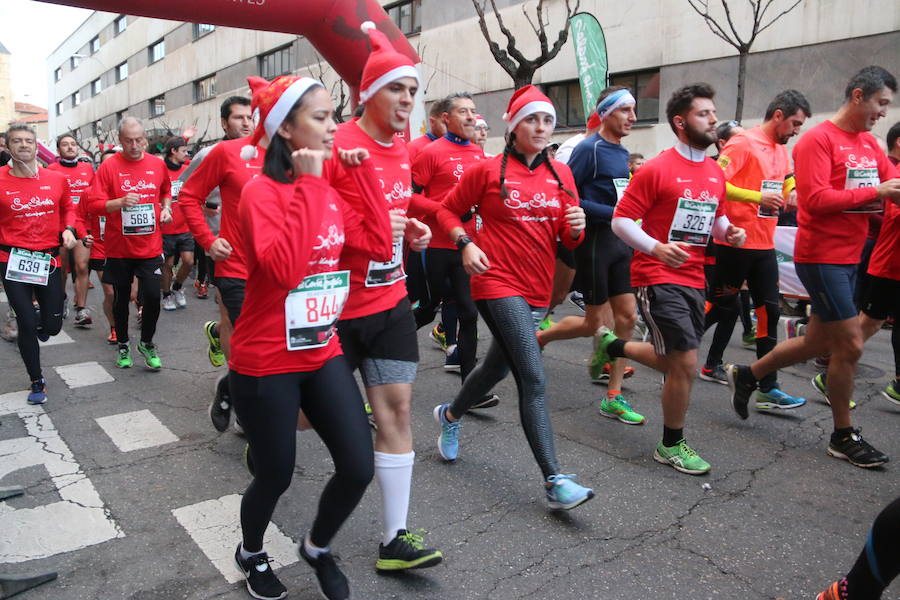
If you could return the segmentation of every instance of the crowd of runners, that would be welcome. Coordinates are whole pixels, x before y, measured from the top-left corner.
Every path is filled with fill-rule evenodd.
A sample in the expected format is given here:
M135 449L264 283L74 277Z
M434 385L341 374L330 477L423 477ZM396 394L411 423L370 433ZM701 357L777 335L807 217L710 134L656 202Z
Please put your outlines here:
M349 585L330 552L330 542L375 477L381 490L382 536L375 567L384 572L436 566L443 555L407 524L413 471L412 395L419 356L417 330L424 327L447 354L445 368L460 371L462 386L433 411L439 456L447 462L459 459L465 414L497 406L496 384L513 374L520 416L549 509L572 509L594 497L594 491L561 468L548 409L543 349L550 342L591 337L589 378L609 386L598 406L600 414L632 426L647 422L622 384L642 366L662 372L662 432L652 458L685 474L702 475L712 467L685 439L686 420L694 378L725 384L737 417L748 419L750 403L759 411L795 410L807 402L779 385L778 369L814 358L826 368L812 383L830 404L835 425L826 452L859 467L879 467L889 460L852 425L854 374L865 343L900 306L900 122L889 130L887 155L870 131L892 101L898 82L882 67L866 67L851 77L835 115L801 135L791 155L785 146L813 113L803 93L790 89L774 95L759 126L717 121L714 89L701 82L674 91L664 111L677 143L650 159L628 152L626 140L636 120L633 91L616 85L604 89L583 133L550 149L557 110L534 85L518 89L508 101L502 154L485 154L488 127L469 92L455 93L430 105L429 132L407 144L396 135L406 129L420 83L417 68L375 29L365 28L373 47L360 84L360 109L351 121L336 126L332 101L324 85L308 77L250 78L251 98L230 97L221 106L222 141L188 158L188 140L177 137L166 142L162 159L149 153L142 121L126 116L118 126L118 149L105 151L96 170L81 159L73 135L58 138L59 161L43 169L36 160L36 134L24 125L9 129L0 180L0 273L12 316L2 335L16 341L30 380L29 404L48 401L38 343L60 332L67 310L70 273L75 327L107 324L116 367L134 367L133 347L149 371L164 365L154 339L160 310L175 311L214 292L219 319L198 325L212 366L229 366L211 391L209 415L217 431L233 427L247 437L246 462L254 477L240 504L242 538L234 557L253 598L282 598L288 592L271 569L262 539L277 502L292 481L298 429L316 429L335 464L298 553L313 567L326 598L349 598ZM877 598L898 572L899 505L896 501L880 515L854 569L819 596L823 600ZM782 320L774 233L780 219L797 219L794 264L809 297L810 315L800 320ZM739 317L758 358L752 365L723 365L723 356ZM882 394L900 406L900 332L891 335L898 370ZM103 318L87 309L90 270L102 281ZM552 311L569 296L579 312L553 323ZM493 336L477 360L479 315ZM697 356L704 331L716 326L704 363ZM136 346L128 335L132 307L140 325ZM778 341L782 321L788 336Z

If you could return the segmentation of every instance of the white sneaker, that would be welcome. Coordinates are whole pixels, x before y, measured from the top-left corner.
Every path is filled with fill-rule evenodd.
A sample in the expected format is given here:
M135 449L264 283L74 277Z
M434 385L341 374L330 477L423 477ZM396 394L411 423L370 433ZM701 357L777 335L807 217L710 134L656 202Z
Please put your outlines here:
M166 311L174 311L177 309L173 295L163 297L161 304L162 309Z
M186 302L186 298L183 289L173 290L172 295L177 308L185 308L187 303Z

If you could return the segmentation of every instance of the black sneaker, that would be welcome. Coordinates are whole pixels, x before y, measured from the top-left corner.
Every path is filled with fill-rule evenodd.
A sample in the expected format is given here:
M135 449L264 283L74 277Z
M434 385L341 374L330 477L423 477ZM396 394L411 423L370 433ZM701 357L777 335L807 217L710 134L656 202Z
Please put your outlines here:
M725 366L725 372L730 390L732 407L741 419L747 419L749 414L748 411L748 404L751 396L757 386L757 382L750 371L749 367L731 364Z
M277 578L271 568L269 556L264 552L253 556L245 560L241 556L241 544L238 544L235 554L235 564L245 578L248 591L252 597L263 600L279 600L287 596L287 589Z
M231 403L227 375L223 375L217 380L215 396L209 407L209 414L216 431L223 432L227 430L231 416Z
M391 571L432 567L442 562L442 553L436 549L424 549L422 533L412 533L405 530L399 530L397 536L386 546L380 543L379 550L379 558L376 563L376 569L380 571Z
M839 434L833 431L826 453L834 457L847 460L855 466L866 468L878 467L889 461L889 457L876 449L863 439L860 434L860 429L856 428L847 433Z
M329 600L345 600L350 598L350 591L348 581L335 562L335 557L329 552L322 553L315 559L309 556L305 550L304 544L302 541L298 546L298 554L314 569L321 594Z
M469 408L467 412L474 410L492 408L498 405L500 400L498 395L493 393L485 396L476 402Z

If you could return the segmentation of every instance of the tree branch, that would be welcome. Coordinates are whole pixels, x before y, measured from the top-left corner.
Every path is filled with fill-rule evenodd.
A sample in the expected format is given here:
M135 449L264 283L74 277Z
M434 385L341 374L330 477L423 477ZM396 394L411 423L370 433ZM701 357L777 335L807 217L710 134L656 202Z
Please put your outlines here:
M740 45L730 38L725 31L708 12L708 3L703 0L687 0L692 9L700 16L702 17L712 33L736 49L740 51ZM704 7L701 10L700 6Z
M783 16L790 12L800 4L802 0L795 0L794 4L793 4L785 10L780 13L770 20L767 24L763 26L758 29L757 34L758 34L764 31L768 28L775 22Z

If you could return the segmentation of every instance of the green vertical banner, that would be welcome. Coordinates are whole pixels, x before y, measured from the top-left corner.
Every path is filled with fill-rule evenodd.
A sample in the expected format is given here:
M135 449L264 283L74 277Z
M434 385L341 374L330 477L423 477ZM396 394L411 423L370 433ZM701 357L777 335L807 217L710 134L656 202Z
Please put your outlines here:
M585 115L589 115L594 111L599 93L607 86L608 64L605 37L597 19L591 13L578 13L570 18L570 34L573 40Z

